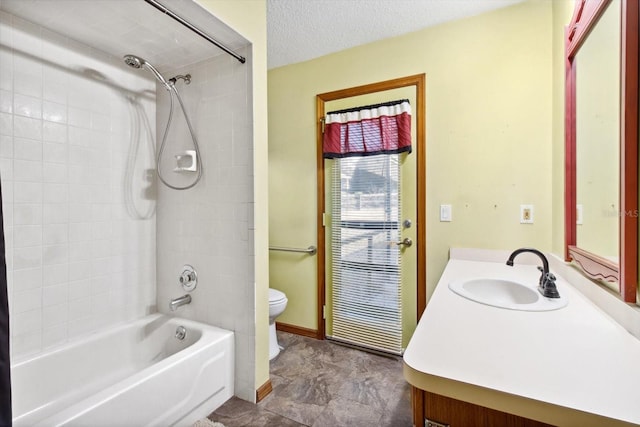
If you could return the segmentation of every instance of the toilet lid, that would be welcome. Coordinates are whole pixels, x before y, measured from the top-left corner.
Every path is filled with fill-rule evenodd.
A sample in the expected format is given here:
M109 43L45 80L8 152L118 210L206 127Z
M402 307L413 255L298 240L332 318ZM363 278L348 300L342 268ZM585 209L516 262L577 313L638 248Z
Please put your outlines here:
M270 288L269 289L269 302L272 303L278 302L284 300L286 300L286 295L282 292L278 290Z

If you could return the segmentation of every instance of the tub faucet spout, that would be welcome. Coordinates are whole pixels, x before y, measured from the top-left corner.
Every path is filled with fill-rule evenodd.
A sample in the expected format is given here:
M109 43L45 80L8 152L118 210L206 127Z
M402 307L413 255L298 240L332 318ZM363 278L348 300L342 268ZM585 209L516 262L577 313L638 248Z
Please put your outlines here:
M191 295L187 294L180 297L171 300L169 304L170 311L174 311L179 307L183 305L190 304L192 299Z
M528 252L535 254L541 259L543 266L537 269L542 272L539 282L538 291L544 296L550 298L560 298L555 282L556 278L549 270L549 264L547 259L543 253L533 248L521 248L512 252L506 263L509 266L513 266L515 257L521 253Z

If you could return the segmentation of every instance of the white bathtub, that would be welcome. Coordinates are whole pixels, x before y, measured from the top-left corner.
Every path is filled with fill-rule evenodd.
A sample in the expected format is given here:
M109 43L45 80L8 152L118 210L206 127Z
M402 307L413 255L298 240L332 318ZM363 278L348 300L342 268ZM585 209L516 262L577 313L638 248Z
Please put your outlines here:
M233 333L204 324L157 314L91 336L30 359L12 365L12 383L14 426L111 426L186 426L209 414L233 395L234 362ZM186 337L182 340L175 338L176 330L180 325L187 329Z

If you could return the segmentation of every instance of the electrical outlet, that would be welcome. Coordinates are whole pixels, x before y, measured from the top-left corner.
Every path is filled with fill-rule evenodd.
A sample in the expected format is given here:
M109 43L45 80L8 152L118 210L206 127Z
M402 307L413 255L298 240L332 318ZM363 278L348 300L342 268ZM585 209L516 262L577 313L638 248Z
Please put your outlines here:
M520 223L523 224L531 224L534 222L534 218L533 205L520 205Z
M452 220L452 205L446 204L447 205L443 204L444 205L440 205L440 221L443 222L451 222Z

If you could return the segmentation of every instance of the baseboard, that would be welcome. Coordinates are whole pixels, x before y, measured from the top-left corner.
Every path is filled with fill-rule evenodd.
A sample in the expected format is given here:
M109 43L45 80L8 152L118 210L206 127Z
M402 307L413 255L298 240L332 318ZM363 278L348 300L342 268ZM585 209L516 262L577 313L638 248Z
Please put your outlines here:
M271 381L269 378L265 383L256 390L256 403L260 402L263 399L273 390Z
M312 338L317 339L324 339L324 337L318 337L318 330L306 328L301 327L284 323L276 322L276 328L277 330L294 334Z

